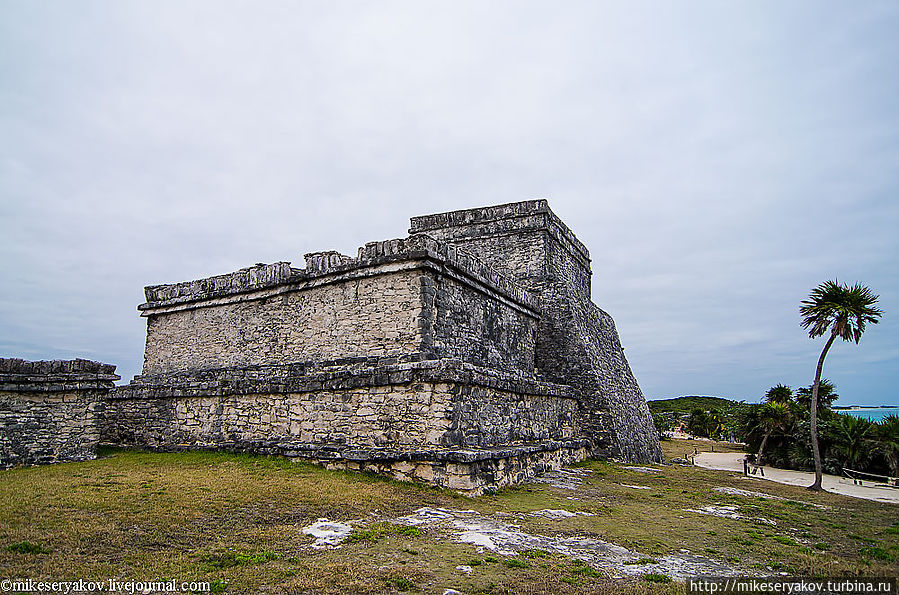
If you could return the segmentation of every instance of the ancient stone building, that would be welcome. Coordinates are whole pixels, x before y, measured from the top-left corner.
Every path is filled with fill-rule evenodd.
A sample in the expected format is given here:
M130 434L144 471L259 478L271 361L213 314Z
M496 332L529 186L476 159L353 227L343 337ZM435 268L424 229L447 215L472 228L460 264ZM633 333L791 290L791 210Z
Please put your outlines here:
M104 397L120 377L115 374L115 366L86 360L29 361L12 358L0 358L0 470L14 466L90 459L95 458L100 435L99 418L102 412Z
M145 288L147 302L138 307L148 324L143 374L109 394L102 423L102 439L111 443L165 449L209 447L275 453L307 458L340 467L368 469L469 491L521 481L542 470L591 456L612 456L635 462L659 461L662 455L646 403L624 357L612 319L590 301L590 253L541 200L412 218L409 238L365 244L354 258L333 252L307 253L303 270L282 261L196 281Z

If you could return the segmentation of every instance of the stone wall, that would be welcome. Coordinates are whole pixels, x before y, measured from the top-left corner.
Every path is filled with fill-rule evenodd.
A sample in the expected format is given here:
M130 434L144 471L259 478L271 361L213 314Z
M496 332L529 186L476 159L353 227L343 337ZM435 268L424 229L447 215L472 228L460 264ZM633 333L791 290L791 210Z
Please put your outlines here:
M530 481L541 473L585 460L589 455L586 441L567 441L563 442L546 442L532 445L474 451L436 451L432 456L415 459L381 458L345 458L321 461L328 469L344 469L374 472L407 481L421 481L463 492L473 496L482 494L485 489L493 490Z
M538 319L528 310L510 307L507 303L484 295L475 288L448 275L435 273L426 281L434 285L435 297L432 346L428 351L438 358L456 358L479 366L516 372L533 377L536 334Z
M142 376L109 394L101 428L104 442L161 448L225 446L259 448L265 445L294 449L353 448L412 450L457 447L473 448L577 438L577 400L568 388L483 369L455 360L386 363L393 360L373 358L353 361L208 370L201 373Z
M614 323L609 315L592 303L590 259L586 248L549 208L544 199L412 218L410 233L425 233L470 252L540 296L540 318L535 357L538 374L548 381L573 385L583 396L582 425L593 443L593 455L613 456L636 462L661 460L661 451L648 407L624 355Z
M353 357L385 357L421 354L426 358L453 357L476 364L532 375L535 332L537 323L536 298L471 256L421 234L404 239L365 244L356 259L333 252L306 254L307 268L291 269L288 263L260 265L229 274L175 285L146 287L147 302L139 307L148 321L143 375L152 375L230 366L246 366Z
M111 444L166 450L211 448L302 457L333 467L377 470L401 479L416 479L475 493L486 486L498 487L546 469L584 459L586 443L580 439L578 403L570 388L526 379L520 375L490 370L455 360L396 361L404 358L358 358L329 362L216 369L197 372L138 377L128 386L115 388L108 397L101 424L102 441Z
M421 282L419 271L407 270L357 278L316 286L304 287L270 296L260 291L245 293L235 300L214 299L172 311L147 313L147 334L143 375L228 366L275 364L285 362L373 355L388 356L418 351L423 340L419 326Z
M90 459L95 457L99 436L98 416L102 411L103 399L119 376L114 374L115 366L84 360L50 361L26 361L19 359L0 359L0 469L16 466Z

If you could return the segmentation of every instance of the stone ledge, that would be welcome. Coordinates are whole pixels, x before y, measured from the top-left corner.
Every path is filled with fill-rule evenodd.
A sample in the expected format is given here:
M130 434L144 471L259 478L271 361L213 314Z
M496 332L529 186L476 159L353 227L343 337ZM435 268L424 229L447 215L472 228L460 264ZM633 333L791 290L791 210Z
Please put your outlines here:
M115 374L116 365L81 359L69 360L29 361L17 358L0 358L0 391L17 392L59 392L85 390L105 390L113 388L115 381L121 378Z
M448 228L465 228L476 227L483 228L485 232L474 235L493 234L499 232L513 232L532 227L526 220L539 215L547 218L536 227L546 229L588 268L590 261L589 251L564 222L549 208L548 201L544 199L532 200L478 208L460 210L411 218L409 233L413 234Z
M404 358L352 358L319 363L301 362L291 364L220 368L150 376L138 376L127 386L117 387L107 395L106 399L147 399L258 394L298 393L425 382L445 382L479 386L526 394L564 398L579 399L579 394L572 387L542 381L507 372L472 365L456 359L437 359L414 361L422 355L417 354Z
M354 258L334 252L310 253L306 255L307 267L303 269L290 268L290 263L259 264L228 274L175 284L150 286L145 287L146 303L139 305L138 310L147 311L284 287L290 290L300 290L313 281L322 282L326 277L335 276L334 282L343 280L340 276L387 264L413 260L420 260L438 267L447 267L519 305L538 313L538 298L499 272L462 249L438 241L424 234L415 234L406 238L367 243L359 248L358 257Z
M332 470L369 471L392 477L397 480L423 482L474 496L482 494L485 489L495 489L528 481L543 472L587 459L589 444L585 439L534 444L511 444L496 448L482 449L402 450L299 444L289 442L263 441L218 442L214 444L157 444L142 447L152 451L171 452L195 450L246 452L305 460Z
M464 448L421 450L405 450L382 448L301 444L282 442L267 448L275 448L279 454L290 457L324 459L341 459L353 461L439 461L465 463L480 461L502 459L540 452L566 449L586 448L590 442L586 440L571 440L569 441L551 441L529 444L513 444L490 448Z
M374 447L357 447L342 445L314 444L279 441L248 441L218 441L214 444L182 444L148 445L139 447L143 449L176 452L194 450L210 450L284 456L290 458L306 458L322 460L377 461L436 461L466 463L502 459L536 453L556 450L585 448L589 446L589 440L548 441L539 443L513 444L490 448L461 448L417 450ZM121 447L121 443L101 442L101 446Z

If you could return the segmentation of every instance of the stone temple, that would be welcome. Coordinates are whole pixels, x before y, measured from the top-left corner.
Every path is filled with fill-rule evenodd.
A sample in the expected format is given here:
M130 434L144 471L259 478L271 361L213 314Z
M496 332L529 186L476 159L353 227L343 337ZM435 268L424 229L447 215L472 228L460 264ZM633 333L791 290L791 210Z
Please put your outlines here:
M409 237L365 244L354 257L333 252L306 253L304 269L285 263L261 264L224 275L188 282L147 287L140 313L148 322L143 371L130 384L110 389L96 418L101 443L166 450L208 448L278 454L308 459L335 468L364 469L474 493L523 481L542 471L589 457L613 457L632 462L662 461L657 434L643 396L625 358L612 318L591 302L591 271L588 251L543 199L412 218Z

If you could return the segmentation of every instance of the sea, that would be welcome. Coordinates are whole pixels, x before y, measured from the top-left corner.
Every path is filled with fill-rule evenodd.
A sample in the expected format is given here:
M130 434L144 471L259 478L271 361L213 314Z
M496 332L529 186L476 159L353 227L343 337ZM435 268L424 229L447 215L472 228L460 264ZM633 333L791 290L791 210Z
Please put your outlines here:
M880 407L878 408L862 408L843 410L837 410L839 413L846 414L870 420L874 422L879 422L886 417L890 415L899 416L899 407Z

